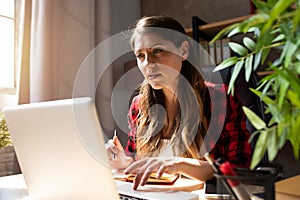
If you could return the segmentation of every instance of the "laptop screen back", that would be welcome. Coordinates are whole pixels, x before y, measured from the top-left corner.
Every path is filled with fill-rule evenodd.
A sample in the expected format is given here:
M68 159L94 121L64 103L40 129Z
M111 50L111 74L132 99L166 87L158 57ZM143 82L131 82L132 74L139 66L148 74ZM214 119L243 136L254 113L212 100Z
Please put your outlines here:
M22 172L24 176L28 189L30 195L35 199L119 199L115 183L112 177L111 169L108 165L108 159L105 151L104 144L103 133L100 126L93 100L88 97L83 98L69 99L27 104L9 107L4 108L4 112Z

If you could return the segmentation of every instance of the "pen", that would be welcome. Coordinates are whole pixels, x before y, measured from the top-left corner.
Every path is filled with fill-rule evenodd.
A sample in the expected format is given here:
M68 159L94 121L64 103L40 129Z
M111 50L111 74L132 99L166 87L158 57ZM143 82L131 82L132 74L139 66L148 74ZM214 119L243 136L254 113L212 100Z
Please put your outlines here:
M117 137L117 130L114 130L114 137L113 138Z
M214 172L220 174L220 172L219 168L215 162L211 157L209 153L207 151L204 155L204 156L207 161L211 166L213 168Z

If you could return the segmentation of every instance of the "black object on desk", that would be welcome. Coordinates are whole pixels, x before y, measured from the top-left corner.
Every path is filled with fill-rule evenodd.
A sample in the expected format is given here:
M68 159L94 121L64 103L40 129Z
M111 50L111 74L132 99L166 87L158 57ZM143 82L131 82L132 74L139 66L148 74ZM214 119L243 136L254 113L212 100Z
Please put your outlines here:
M206 194L230 194L233 198L238 200L242 198L243 200L243 195L239 192L245 192L248 194L245 196L252 195L257 196L263 199L270 200L275 199L274 185L275 181L281 180L283 168L280 164L263 164L258 167L254 170L250 170L245 168L236 168L230 169L233 173L224 173L225 171L220 168L222 164L227 163L222 159L213 160L207 152L204 156L209 163L212 167L214 171L214 178L206 182ZM232 182L241 183L242 189L244 190L234 189L232 187ZM222 196L219 198L222 199Z
M224 180L236 180L241 182L246 188L248 192L252 195L257 196L263 199L270 200L275 199L274 183L281 178L281 174L282 170L281 166L276 164L277 165L267 164L269 165L262 166L254 170L250 170L241 168L235 168L234 170L237 176L231 176L223 175L215 173L214 175L216 178L216 189L217 193L231 193L232 191L227 191L223 184Z

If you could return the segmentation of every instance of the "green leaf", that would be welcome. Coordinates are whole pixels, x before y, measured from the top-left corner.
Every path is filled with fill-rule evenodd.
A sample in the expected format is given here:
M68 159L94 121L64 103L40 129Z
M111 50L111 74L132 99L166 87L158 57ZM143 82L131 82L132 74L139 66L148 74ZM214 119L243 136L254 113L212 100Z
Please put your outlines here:
M228 93L229 93L233 94L234 84L234 83L242 68L244 63L244 60L241 60L236 63L231 76L228 88Z
M252 71L253 55L251 54L250 56L246 58L245 65L245 79L247 83L250 79L250 78Z
M295 14L293 20L293 31L296 31L299 26L300 22L300 8L298 4L298 7L295 12Z
M269 16L270 15L263 13L260 13L256 14L246 20L244 25L243 26L243 30L242 30L244 33L249 32L255 32L259 29L257 27L261 26L261 24L264 24L267 20L268 22Z
M248 141L250 144L260 132L260 130L256 130L252 133L251 134Z
M288 68L292 60L292 58L297 49L297 45L293 43L289 43L289 41L287 41L287 45L288 43L290 44L285 56L284 63L285 68Z
M262 159L266 151L267 147L267 141L268 133L265 131L261 131L258 138L256 143L255 146L251 162L250 169L253 170L259 163Z
M242 32L242 30L240 26L238 26L236 27L228 33L227 37L232 37L232 36L241 32Z
M273 23L281 13L285 11L290 5L294 0L278 0L278 1L273 8L270 14L270 18L267 23L266 23L262 29L261 34L263 35L269 30L270 30Z
M296 58L299 62L300 60L300 53L299 51L296 55Z
M269 161L273 161L276 155L277 155L278 149L277 142L276 129L272 128L270 129L268 129L268 136L267 141L268 145L267 147L268 157Z
M293 41L293 34L292 30L290 26L290 24L284 23L280 23L279 28L280 26L281 31L285 36L288 41Z
M239 44L234 42L229 42L228 44L231 49L236 53L239 55L244 56L248 53L248 50L246 48Z
M227 27L226 27L220 31L219 30L218 34L209 42L212 43L219 39L223 36L230 32L232 30L236 27L239 26L239 23L235 23L237 24L233 24Z
M283 71L282 70L274 69L276 72L277 73L282 77L289 82L291 86L295 91L296 92L300 94L300 82L299 77L298 77L294 74L293 73L293 72L287 69Z
M296 73L300 74L300 61L294 63L294 68L296 72Z
M287 41L283 47L283 51L282 49L280 57L279 59L279 63L280 61L282 63L287 53L290 43L288 42Z
M262 101L266 104L274 104L274 101L272 99L265 95L263 95L263 93L259 91L252 88L249 88L250 90L251 91L258 96L261 97Z
M277 133L278 131L279 138L279 142L278 146L279 144L279 149L281 149L284 145L286 143L288 130L286 127L282 126L282 124L278 124Z
M243 43L249 50L254 51L255 51L255 48L256 44L253 40L248 37L244 37L243 39Z
M281 79L280 84L280 86L278 95L277 99L278 97L278 106L281 108L285 99L288 87L289 87L289 82L283 79Z
M274 120L278 123L282 122L284 119L281 112L280 111L275 105L271 104L269 104L268 107L268 109L271 113L274 118Z
M261 11L268 11L268 7L266 2L259 0L252 0L253 4L254 2L255 7Z
M298 115L294 123L293 124L290 137L289 137L293 147L293 150L295 158L297 159L299 158L299 154L300 148L299 150L300 140L300 136L299 132L300 128L300 115Z
M289 90L288 89L287 96L288 100L295 106L299 108L300 108L300 98L299 93L298 95L295 91Z
M251 110L248 108L244 106L242 107L243 109L245 114L251 123L257 130L261 130L266 128L266 123L258 116Z
M232 57L228 58L218 65L213 71L214 72L222 70L233 65L237 63L238 59L237 57Z
M277 2L273 8L270 15L275 19L289 7L290 7L291 3L295 2L293 1L295 0L279 0L279 1L277 0ZM274 2L276 2L275 0Z
M271 49L265 49L263 50L262 51L261 59L262 65L264 63L268 56Z
M285 39L285 35L283 34L279 34L279 35L275 37L272 41L272 43L275 43L281 41Z
M261 62L262 50L261 50L256 54L255 55L255 60L254 58L255 61L254 62L253 71L257 71L256 70L260 64Z
M265 85L262 91L262 96L267 96L270 90L271 92L273 84L275 82L275 78L266 79L269 78L271 76L275 76L274 74L272 75L270 75L264 78L266 81L265 80Z

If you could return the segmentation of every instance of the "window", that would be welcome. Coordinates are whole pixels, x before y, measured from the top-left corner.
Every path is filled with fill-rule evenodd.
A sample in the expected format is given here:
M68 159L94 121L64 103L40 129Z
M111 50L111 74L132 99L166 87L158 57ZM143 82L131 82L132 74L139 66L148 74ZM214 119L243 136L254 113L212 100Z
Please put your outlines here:
M16 72L15 61L15 0L0 0L0 57L0 94L15 94L16 80L15 76Z

